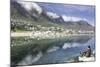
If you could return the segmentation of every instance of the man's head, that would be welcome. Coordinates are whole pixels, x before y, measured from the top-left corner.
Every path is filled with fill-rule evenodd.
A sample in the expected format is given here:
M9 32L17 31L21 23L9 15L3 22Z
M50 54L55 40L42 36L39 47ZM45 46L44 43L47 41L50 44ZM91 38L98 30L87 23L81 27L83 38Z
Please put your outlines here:
M90 46L87 47L90 48Z

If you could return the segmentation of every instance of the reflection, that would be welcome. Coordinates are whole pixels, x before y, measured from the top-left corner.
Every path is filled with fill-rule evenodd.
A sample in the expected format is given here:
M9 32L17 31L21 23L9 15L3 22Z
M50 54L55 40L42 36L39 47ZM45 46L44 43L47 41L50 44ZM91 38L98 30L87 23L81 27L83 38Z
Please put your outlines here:
M78 40L76 39L76 42L75 41L70 43L69 42L64 43L64 45L62 46L62 49L73 48L73 47L88 46L89 44L91 45L91 41L95 42L93 40L93 38L87 38L84 42L84 39L80 39L80 41L79 41L79 39ZM93 45L94 43L92 43ZM89 43L87 44L87 43ZM78 41L79 41L79 42ZM81 42L80 42L81 41Z
M76 36L72 37L68 37L57 39L49 39L37 40L25 37L26 38L22 37L24 38L10 38L14 40L11 41L11 45L14 45L12 46L11 47L11 54L12 52L11 56L12 54L11 61L12 61L11 64L14 65L25 65L34 64L32 65L39 64L53 63L57 63L70 62L70 60L72 61L74 57L79 55L80 51L83 51L88 45L92 45L91 46L93 50L95 48L94 43L94 37L90 36Z
M51 47L53 48L48 48L47 52L49 53L50 52L56 51L60 48L56 46Z
M74 47L77 47L81 44L75 43L64 43L63 47L61 48L64 49L70 48Z
M19 65L28 65L33 63L37 61L43 56L42 52L37 52L39 53L35 56L31 54L28 54L22 61L17 64Z

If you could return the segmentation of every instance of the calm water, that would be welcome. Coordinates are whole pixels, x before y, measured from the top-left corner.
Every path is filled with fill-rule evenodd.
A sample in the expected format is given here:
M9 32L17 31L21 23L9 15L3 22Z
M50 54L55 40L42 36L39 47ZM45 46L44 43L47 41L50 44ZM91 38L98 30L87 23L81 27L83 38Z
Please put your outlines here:
M45 43L49 45L48 49L47 47L44 52L40 50L39 50L34 54L35 53L30 53L26 54L23 58L22 56L22 60L17 63L17 65L28 65L33 64L31 65L42 64L50 64L54 63L52 64L57 63L64 63L71 62L75 62L75 57L79 56L80 54L80 52L82 52L86 49L88 45L90 45L92 49L92 51L95 51L95 38L90 36L83 36L79 37L73 37L66 39L66 38L59 40L55 40L51 43L52 42L47 43ZM15 60L11 61L14 62L14 61ZM25 49L27 49L26 47Z
M74 58L77 56L79 56L81 51L84 51L87 47L89 44L94 52L95 47L94 49L95 45L94 42L94 38L91 38L85 42L81 43L77 42L65 42L61 48L55 48L57 47L53 48L57 50L52 51L54 50L52 48L51 51L52 49L51 53L49 49L49 52L47 53L39 59L36 63L37 64L44 64L57 63L70 62L74 62ZM33 62L33 64L34 64L34 63Z

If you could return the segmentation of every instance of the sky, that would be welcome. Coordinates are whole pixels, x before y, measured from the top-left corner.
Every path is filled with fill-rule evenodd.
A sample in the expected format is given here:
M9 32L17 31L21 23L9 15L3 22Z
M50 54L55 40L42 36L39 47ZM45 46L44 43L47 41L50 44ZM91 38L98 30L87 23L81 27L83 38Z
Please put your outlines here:
M78 17L84 19L86 19L88 22L90 24L94 26L95 26L95 6L91 5L82 5L68 4L63 4L51 3L47 3L39 2L41 3L37 3L46 10L52 12L57 13L59 15L64 15L74 17Z

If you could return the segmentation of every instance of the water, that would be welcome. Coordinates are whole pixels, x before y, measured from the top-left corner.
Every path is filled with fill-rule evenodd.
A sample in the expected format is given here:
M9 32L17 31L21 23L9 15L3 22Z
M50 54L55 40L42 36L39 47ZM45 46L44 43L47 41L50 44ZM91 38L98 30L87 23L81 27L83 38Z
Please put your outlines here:
M76 58L75 57L80 55L80 52L85 50L88 46L89 44L91 46L92 50L96 49L93 47L95 47L94 42L94 38L92 38L88 40L88 41L84 43L72 42L71 43L67 42L69 43L65 42L62 47L63 48L59 48L58 50L51 52L47 53L42 57L40 57L42 58L35 63L38 64L44 64L57 63L70 62L74 62L75 60L72 61L72 59Z
M50 40L46 41L44 40L40 41L40 44L39 42L37 47L34 47L38 49L37 50L35 53L30 51L35 50L34 48L25 48L25 50L30 50L26 52L28 53L23 56L22 54L21 60L16 64L18 65L32 65L43 64L47 64L62 63L75 62L75 57L79 56L80 54L80 52L82 52L86 49L88 45L90 45L93 52L94 51L95 53L95 38L90 36L78 36L74 37L65 38L58 40L60 39L54 40ZM14 59L12 62L15 62ZM32 43L34 41L33 39ZM41 45L44 44L46 45ZM13 63L15 64L17 63ZM43 48L44 47L46 48ZM15 56L16 58L16 55Z

